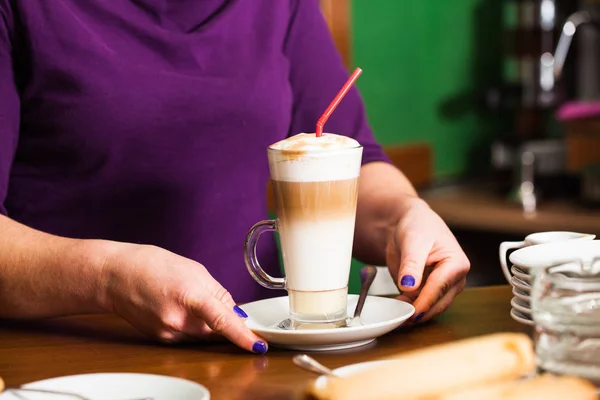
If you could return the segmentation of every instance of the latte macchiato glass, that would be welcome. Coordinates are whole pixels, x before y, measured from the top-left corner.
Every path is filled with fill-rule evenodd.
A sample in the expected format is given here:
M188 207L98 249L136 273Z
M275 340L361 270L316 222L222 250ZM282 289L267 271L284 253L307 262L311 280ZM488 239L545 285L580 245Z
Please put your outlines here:
M245 250L245 262L250 273L258 283L267 288L288 290L291 319L294 323L329 323L347 320L347 308L348 282L350 272L358 192L358 184L363 147L353 139L335 134L326 134L320 137L310 134L302 133L271 145L267 150L276 208L276 220L261 221L252 227L246 239ZM264 272L256 258L256 246L260 235L267 231L275 231L279 234L283 259L285 278L274 278Z

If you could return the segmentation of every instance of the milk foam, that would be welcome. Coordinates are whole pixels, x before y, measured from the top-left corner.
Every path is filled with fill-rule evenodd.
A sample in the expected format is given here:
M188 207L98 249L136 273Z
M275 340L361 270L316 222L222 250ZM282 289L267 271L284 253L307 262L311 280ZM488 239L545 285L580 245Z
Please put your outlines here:
M362 148L357 141L349 137L328 133L318 137L313 133L301 133L271 145L270 149L280 151L269 151L269 157L271 168L271 177L276 180L294 182L309 182L352 179L359 176L361 160L357 153L362 154Z
M317 137L315 133L301 133L280 141L270 146L271 148L284 151L300 151L311 152L333 150L338 149L359 147L360 145L355 139L345 136L329 133L324 133L321 137Z

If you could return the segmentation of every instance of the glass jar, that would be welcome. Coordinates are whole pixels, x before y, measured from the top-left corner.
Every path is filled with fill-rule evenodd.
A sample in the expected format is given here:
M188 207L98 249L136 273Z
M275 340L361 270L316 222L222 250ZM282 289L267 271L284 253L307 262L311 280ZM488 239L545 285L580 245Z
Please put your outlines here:
M535 342L537 361L540 372L548 372L556 374L580 376L593 382L596 386L600 387L600 271L596 268L590 268L591 262L586 267L576 263L553 267L538 271L534 276L531 296L532 314L535 325Z

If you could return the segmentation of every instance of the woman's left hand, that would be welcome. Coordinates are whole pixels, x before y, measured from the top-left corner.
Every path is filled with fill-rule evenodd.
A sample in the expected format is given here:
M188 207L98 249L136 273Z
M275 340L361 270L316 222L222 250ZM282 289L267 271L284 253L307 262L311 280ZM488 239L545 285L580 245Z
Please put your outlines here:
M409 204L395 228L391 230L386 247L386 263L393 277L401 292L399 299L413 303L416 310L412 320L415 322L426 321L445 311L450 305L455 297L462 291L466 283L466 276L470 268L470 262L448 227L438 215L422 200L416 197L408 202Z

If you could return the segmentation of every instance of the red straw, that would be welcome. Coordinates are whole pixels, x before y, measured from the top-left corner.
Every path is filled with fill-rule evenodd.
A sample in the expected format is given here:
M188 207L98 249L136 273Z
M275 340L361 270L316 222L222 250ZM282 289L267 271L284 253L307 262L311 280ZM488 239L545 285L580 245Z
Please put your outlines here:
M316 137L321 137L323 133L323 129L324 125L327 121L330 116L345 96L354 83L358 78L362 72L361 68L356 68L355 70L327 108L320 118L318 120L316 126Z

